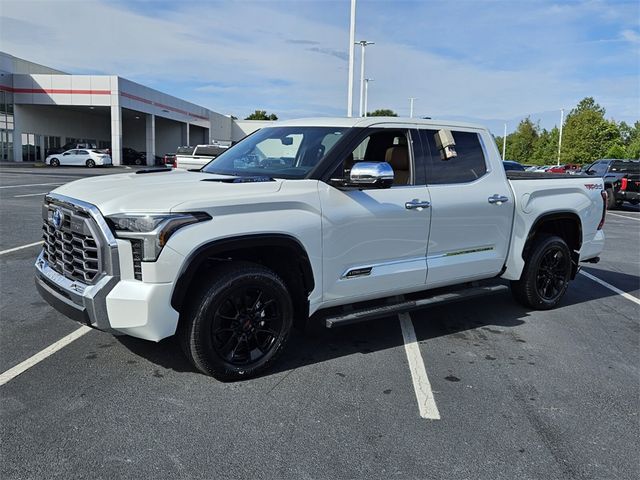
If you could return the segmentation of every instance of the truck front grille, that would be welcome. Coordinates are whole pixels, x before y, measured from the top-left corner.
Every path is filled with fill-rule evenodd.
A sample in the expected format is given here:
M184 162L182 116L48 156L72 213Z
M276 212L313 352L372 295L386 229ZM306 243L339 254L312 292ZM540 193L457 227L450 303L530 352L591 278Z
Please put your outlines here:
M82 212L78 212L52 204L45 206L43 232L44 245L43 254L51 268L68 279L88 284L95 282L101 271L101 261L99 247L89 225L90 217ZM53 222L53 217L56 210L58 216L57 221Z

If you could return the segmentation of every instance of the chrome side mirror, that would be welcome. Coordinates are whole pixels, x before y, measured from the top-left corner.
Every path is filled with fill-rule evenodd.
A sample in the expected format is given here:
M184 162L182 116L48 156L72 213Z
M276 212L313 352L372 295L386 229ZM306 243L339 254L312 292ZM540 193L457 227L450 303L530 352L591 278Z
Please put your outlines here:
M358 162L353 165L350 172L349 179L349 183L354 186L381 188L388 188L392 186L394 178L394 173L390 164L386 162Z

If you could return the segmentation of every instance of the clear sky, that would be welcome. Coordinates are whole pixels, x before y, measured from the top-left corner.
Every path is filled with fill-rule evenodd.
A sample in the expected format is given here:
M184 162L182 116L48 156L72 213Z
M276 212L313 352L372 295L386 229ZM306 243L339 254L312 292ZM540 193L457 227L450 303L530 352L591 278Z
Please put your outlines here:
M349 0L248 1L0 0L0 49L14 55L73 73L117 74L223 113L243 117L260 107L281 117L346 115ZM592 96L606 108L608 117L632 122L640 118L640 2L636 0L589 0L559 1L535 0L426 0L420 1L358 0L356 38L377 42L367 49L366 76L373 79L369 91L369 109L390 108L402 115L409 115L409 97L416 97L415 115L472 120L486 123L499 135L505 120L514 129L519 119L528 115L548 128L559 121L559 108L571 108L583 97ZM354 110L357 114L358 88L356 84ZM356 80L359 76L359 58L356 54Z

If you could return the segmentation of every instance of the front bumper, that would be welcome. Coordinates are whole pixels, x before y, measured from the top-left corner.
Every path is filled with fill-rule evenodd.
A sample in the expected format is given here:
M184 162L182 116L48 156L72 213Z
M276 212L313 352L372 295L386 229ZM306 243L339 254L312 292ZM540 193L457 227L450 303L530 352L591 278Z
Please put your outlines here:
M66 316L85 325L107 332L125 334L148 340L158 341L174 334L177 327L179 313L171 307L170 300L174 284L170 282L146 283L134 279L133 261L130 243L113 237L96 206L53 193L46 197L44 211L46 220L46 209L52 207L63 207L88 214L101 254L102 271L91 285L62 274L52 268L43 249L35 263L36 271L35 282L40 295L52 306Z

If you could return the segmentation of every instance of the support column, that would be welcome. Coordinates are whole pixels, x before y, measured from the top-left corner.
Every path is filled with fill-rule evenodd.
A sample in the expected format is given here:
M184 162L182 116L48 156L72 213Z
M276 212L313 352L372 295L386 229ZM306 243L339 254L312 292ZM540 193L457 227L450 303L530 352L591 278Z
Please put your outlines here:
M12 153L14 162L23 162L22 143L22 114L20 105L14 105L14 118L13 141L13 151Z
M155 165L155 114L147 114L146 117L146 165Z
M122 165L122 112L119 103L111 106L111 154L113 165L117 166Z
M182 145L187 146L191 145L190 144L190 134L189 136L190 125L187 121L186 123L181 124L182 132Z

